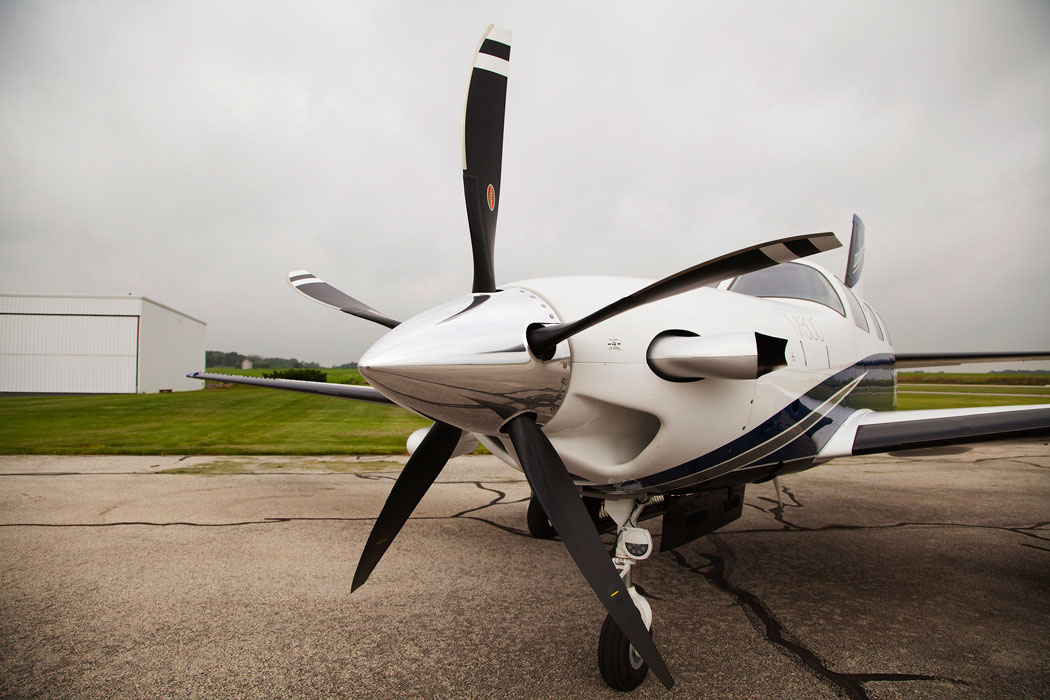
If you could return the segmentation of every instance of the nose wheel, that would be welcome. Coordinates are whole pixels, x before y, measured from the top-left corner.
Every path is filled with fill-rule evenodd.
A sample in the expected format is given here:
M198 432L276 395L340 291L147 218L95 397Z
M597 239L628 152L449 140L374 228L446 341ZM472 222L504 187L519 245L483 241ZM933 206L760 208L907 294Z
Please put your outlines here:
M644 622L651 634L652 624L652 611L648 602L633 585L631 571L635 562L648 558L652 551L652 538L648 531L635 525L644 505L644 500L605 500L605 510L618 526L613 562ZM643 682L649 671L648 666L627 639L611 616L607 615L603 624L598 645L598 664L601 675L606 684L617 690L628 691L635 689Z
M648 673L648 666L623 634L611 616L607 615L601 630L598 647L598 664L601 675L606 684L617 690L628 691L635 689L643 682Z

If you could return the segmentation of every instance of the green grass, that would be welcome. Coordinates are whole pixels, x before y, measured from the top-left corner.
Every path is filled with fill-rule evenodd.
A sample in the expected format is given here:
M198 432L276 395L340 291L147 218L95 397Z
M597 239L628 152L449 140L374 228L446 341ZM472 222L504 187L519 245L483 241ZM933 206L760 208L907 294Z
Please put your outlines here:
M429 422L399 408L328 397L249 387L238 387L166 394L32 397L0 397L0 454L196 454L217 455L262 454L327 455L340 454L404 454L407 435Z
M1005 396L969 396L954 394L898 394L898 410L935 409L988 406L1022 405L1033 404L1045 404L1050 403L1050 397L1041 397L1037 396L1029 397Z
M1050 373L1011 374L999 373L977 373L913 372L897 372L898 383L932 383L973 384L1022 385L1045 386L1050 385Z
M927 393L983 393L1024 394L1037 396L1041 395L1050 399L1050 387L1043 386L1041 387L1020 385L1016 386L994 386L974 384L970 385L908 384L898 384L898 391L913 391Z
M341 455L404 454L407 435L429 422L399 408L297 393L239 386L220 388L210 382L207 390L166 394L78 396L0 397L0 454L142 454L239 455ZM899 394L897 406L900 410L1050 403L1050 396L964 396L941 391L938 387L921 387L925 394ZM240 473L249 468L238 460L215 460L191 473ZM360 378L356 370L328 370L330 380ZM219 372L260 375L266 370L241 371L230 368L209 368ZM982 388L967 385L957 389L968 393ZM989 375L998 380L1004 375Z

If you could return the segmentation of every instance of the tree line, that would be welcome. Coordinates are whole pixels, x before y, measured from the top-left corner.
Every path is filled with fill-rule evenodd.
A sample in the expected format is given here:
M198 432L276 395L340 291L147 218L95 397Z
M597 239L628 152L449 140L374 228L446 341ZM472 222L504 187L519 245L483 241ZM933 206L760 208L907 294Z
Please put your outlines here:
M240 367L245 359L251 360L253 367L263 369L292 369L307 368L314 369L323 367L318 363L314 362L301 361L296 358L263 357L258 355L246 355L233 351L206 350L205 367ZM335 368L344 369L357 369L357 363L351 362L339 365Z

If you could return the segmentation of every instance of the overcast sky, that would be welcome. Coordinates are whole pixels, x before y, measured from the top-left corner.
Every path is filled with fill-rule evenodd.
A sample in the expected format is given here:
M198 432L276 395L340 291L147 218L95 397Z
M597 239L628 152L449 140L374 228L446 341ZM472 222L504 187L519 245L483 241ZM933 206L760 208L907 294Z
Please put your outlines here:
M831 230L847 243L853 211L865 219L868 243L863 293L887 321L899 351L1050 349L1050 4L1043 0L966 2L455 2L0 2L0 293L141 294L207 322L207 348L339 364L357 359L386 329L309 302L286 285L287 271L305 268L386 314L401 319L469 291L472 271L460 167L460 106L472 54L487 23L514 31L496 261L497 281L576 273L661 277L697 262L780 236ZM832 254L822 262L841 276L845 255Z

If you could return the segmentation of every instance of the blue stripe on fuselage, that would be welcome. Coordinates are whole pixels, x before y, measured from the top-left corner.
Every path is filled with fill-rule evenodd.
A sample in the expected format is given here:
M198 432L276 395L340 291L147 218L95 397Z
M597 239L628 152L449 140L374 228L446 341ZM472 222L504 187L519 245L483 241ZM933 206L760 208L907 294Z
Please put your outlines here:
M868 357L828 378L744 435L711 452L672 468L637 480L606 485L586 486L587 492L648 492L671 491L696 485L721 474L719 470L707 477L704 473L775 438L808 419L814 424L781 447L770 446L772 451L738 467L734 471L765 464L811 459L816 455L850 414L859 409L892 410L894 406L895 383L894 358L893 354L879 354ZM823 416L819 417L813 413L846 387L859 379L859 383Z

